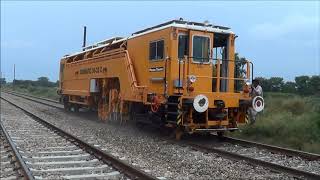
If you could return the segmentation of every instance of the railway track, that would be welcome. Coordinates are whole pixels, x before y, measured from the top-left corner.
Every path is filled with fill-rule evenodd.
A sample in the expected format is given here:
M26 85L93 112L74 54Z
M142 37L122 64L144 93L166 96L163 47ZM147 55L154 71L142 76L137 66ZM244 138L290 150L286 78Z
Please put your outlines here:
M97 178L102 179L156 179L156 178L122 161L103 151L99 148L91 145L72 135L58 128L50 123L8 100L1 97L2 99L16 108L23 111L25 117L16 118L14 117L1 123L1 129L6 135L8 141L12 141L12 146L16 151L17 156L22 158L16 158L22 166L28 176L23 176L29 179L93 179Z
M10 91L2 91L2 92L15 96L19 97L35 102L48 106L59 109L64 109L63 105L58 101L53 100L51 99L39 97L34 96L21 93L14 92Z
M27 168L26 164L24 164L22 160L21 162L21 157L13 142L7 132L2 129L4 129L2 124L0 121L0 153L1 155L0 160L1 158L0 165L0 179L6 180L23 179L28 179L32 178L32 177Z
M235 144L231 144L227 146L215 146L212 144L198 143L187 141L183 141L182 144L207 153L216 153L224 157L229 158L236 160L243 160L253 165L266 167L267 168L279 172L281 172L292 175L295 177L302 179L309 179L320 180L320 161L315 160L313 161L306 159L298 158L295 156L284 154L273 154L272 152L261 149L258 149L254 152L248 148L243 147Z
M243 160L254 165L262 166L280 172L282 172L293 175L293 176L304 179L320 179L320 155L289 149L244 140L229 137L225 137L222 139L222 145L218 145L209 141L198 142L188 141L178 142L179 144L192 147L200 151L204 151L210 153L216 153L222 156L233 159L239 160ZM29 100L37 102L36 98L27 97L27 94L19 97L25 98ZM46 103L42 101L42 104L46 104Z

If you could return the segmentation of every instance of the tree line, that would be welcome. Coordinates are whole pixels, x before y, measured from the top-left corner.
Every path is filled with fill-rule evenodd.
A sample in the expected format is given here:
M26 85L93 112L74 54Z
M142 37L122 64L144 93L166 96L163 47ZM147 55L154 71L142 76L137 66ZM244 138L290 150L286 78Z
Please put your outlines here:
M53 82L49 81L49 78L45 77L39 77L36 81L30 80L14 80L12 83L12 85L25 86L33 86L50 87L57 87L59 83L59 81L55 82Z
M308 76L303 75L305 76L299 76L295 77L295 81L287 81L285 82L283 78L279 77L275 77L267 78L259 77L256 79L259 79L262 87L265 92L279 92L290 93L294 93L302 95L320 95L320 75Z
M284 79L280 77L274 77L268 78L258 77L256 78L260 80L260 83L262 87L265 92L275 92L294 93L302 95L320 95L320 75L315 75L313 76L299 76L295 77L295 81L284 81ZM47 77L39 77L36 81L30 80L14 80L12 84L15 85L26 86L24 87L31 86L54 87L56 87L59 85L59 81L55 82L51 82ZM1 84L6 84L5 78L1 78Z

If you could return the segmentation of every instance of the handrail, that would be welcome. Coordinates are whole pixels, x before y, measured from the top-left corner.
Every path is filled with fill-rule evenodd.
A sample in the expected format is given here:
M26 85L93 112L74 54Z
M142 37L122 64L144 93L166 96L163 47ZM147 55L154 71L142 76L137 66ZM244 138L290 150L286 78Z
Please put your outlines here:
M249 78L251 74L251 80L253 80L253 63L251 61L245 60L236 60L226 59L210 58L192 57L185 56L184 58L178 58L179 63L182 59L183 63L184 61L185 63L187 58L189 60L186 62L190 63L190 61L189 59L197 58L198 59L205 59L209 60L206 62L200 61L202 62L196 62L194 63L207 64L213 64L213 61L216 61L218 65L221 62L242 62L247 64L247 68L246 73L247 77L245 78L234 78L220 77L220 66L217 66L217 76L214 78L218 79L228 79L241 80L245 80L249 79ZM251 66L251 73L250 70L250 64ZM187 77L189 75L188 73ZM211 77L213 78L215 77Z
M178 58L179 66L179 82L181 81L180 78L180 63L188 63L187 66L188 66L187 75L185 76L189 77L190 75L189 69L190 63L202 64L207 65L211 64L214 65L218 65L216 68L216 76L205 76L193 75L198 78L203 78L216 79L216 92L220 92L220 80L224 80L245 81L250 80L250 74L251 76L251 80L253 80L253 63L247 60L237 60L225 59L211 58L191 57L185 56L182 58ZM221 77L221 72L220 74L221 67L222 66L220 66L222 62L230 62L237 63L235 62L240 62L245 63L240 65L246 65L245 77L239 77L234 75L234 77L228 77L230 76L225 77ZM203 61L193 62L189 60L194 58L200 59L204 59L208 60L205 62ZM187 93L189 88L189 83L183 83L183 86L187 85ZM241 67L244 68L245 68L245 67ZM184 76L183 79L185 78Z
M129 72L132 82L131 87L133 84L134 88L138 88L138 89L142 88L143 89L148 87L146 86L142 86L137 84L136 76L134 71L133 66L131 59L127 50L124 50L126 59L127 67L129 69L130 73Z

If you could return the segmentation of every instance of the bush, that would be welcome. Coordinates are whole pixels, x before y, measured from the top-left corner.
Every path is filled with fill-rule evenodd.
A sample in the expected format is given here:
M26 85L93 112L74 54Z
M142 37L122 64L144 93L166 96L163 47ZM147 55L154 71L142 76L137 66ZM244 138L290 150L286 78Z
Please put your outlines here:
M247 125L241 128L242 132L231 133L232 135L237 137L261 142L306 151L317 153L320 153L320 98L315 96L303 97L297 95L286 93L265 93L265 101L266 105L264 111L258 115L257 122L253 125Z

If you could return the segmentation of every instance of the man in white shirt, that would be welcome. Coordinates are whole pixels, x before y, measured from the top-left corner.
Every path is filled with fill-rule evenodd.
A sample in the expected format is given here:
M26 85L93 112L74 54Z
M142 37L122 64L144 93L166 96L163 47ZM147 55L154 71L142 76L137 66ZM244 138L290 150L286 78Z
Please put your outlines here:
M260 81L258 79L254 79L252 82L251 91L250 90L250 95L252 99L257 96L261 96L262 98L263 94L263 91L261 86L260 85ZM256 116L258 112L256 111L251 107L249 107L248 112L250 123L250 124L254 124L256 120Z

